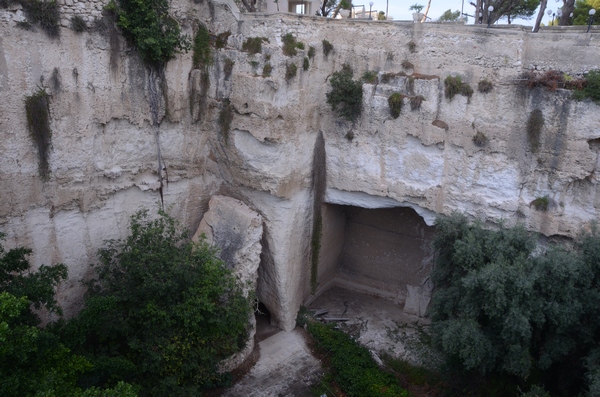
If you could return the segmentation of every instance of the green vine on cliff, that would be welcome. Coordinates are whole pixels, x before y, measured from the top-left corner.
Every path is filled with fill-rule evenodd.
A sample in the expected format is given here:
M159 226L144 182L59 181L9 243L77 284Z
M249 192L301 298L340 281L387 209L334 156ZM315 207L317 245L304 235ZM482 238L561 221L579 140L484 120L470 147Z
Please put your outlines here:
M37 92L29 96L25 96L25 108L28 128L32 139L38 151L39 167L39 175L45 182L49 177L49 151L51 144L51 131L49 122L50 118L49 111L49 96L44 88L39 88Z
M181 29L177 21L168 14L169 5L168 0L118 0L118 4L113 0L104 8L116 16L117 24L122 30L124 35L132 44L136 46L143 60L148 64L155 66L162 66L179 52L183 51L187 52L190 48L190 39L181 33Z

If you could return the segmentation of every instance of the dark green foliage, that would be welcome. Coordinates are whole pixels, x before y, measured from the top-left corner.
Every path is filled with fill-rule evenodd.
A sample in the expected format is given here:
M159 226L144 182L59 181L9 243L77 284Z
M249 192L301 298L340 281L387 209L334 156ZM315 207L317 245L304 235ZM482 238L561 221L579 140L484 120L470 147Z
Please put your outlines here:
M403 69L407 70L414 69L414 65L410 62L407 60L403 60L401 64L403 68Z
M326 40L324 40L322 41L323 49L323 53L326 58L327 58L330 53L333 49L333 44Z
M47 1L43 0L17 0L22 7L28 21L34 24L39 24L42 29L51 37L59 37L59 27L60 17L58 4L56 0L51 0Z
M578 100L581 100L585 98L589 98L597 103L600 103L600 69L596 70L589 71L585 76L585 82L582 88L573 92L573 97Z
M263 77L270 77L273 69L272 65L268 62L266 62L263 67L262 76Z
M215 45L215 49L220 49L225 48L226 44L227 46L228 39L231 34L230 30L225 32L221 33L216 36Z
M300 42L297 42L296 38L290 33L288 33L282 36L283 47L282 50L285 56L293 56L297 55L297 49L304 49L304 44Z
M367 349L359 345L343 332L336 330L332 327L313 321L309 321L307 327L308 332L313 336L318 347L325 350L330 354L329 358L331 365L333 378L341 390L349 397L408 397L407 391L401 388L396 378L391 374L380 369L371 357Z
M479 147L482 147L486 145L488 141L488 139L484 134L479 131L477 131L477 133L473 136L472 140L475 145Z
M235 62L231 59L229 58L225 58L223 65L223 69L224 75L225 80L228 80L231 76Z
M87 381L92 384L101 384L125 378L140 386L142 396L183 396L202 395L202 390L221 381L223 377L217 373L218 363L243 347L247 339L250 305L235 278L220 259L214 249L203 242L195 244L188 239L187 233L179 230L174 219L161 212L156 220L150 220L146 211L141 211L132 216L129 237L122 241L108 241L106 247L99 252L100 263L96 270L97 278L92 281L84 310L64 330L65 341L70 343L76 351L88 355L96 367Z
M285 78L288 82L292 79L297 75L297 68L296 64L292 63L286 65L286 69Z
M451 9L448 9L438 18L438 22L452 22L457 21L460 19L461 13L459 10L454 11L453 13Z
M79 15L76 15L71 18L71 26L74 31L78 33L79 33L83 32L87 30L87 25L84 19Z
M192 60L194 69L199 69L202 67L206 67L210 64L211 60L210 37L208 30L203 24L199 23L198 30L195 35L193 45L193 55Z
M582 391L585 370L593 374L586 362L594 361L589 351L600 342L600 308L597 303L600 298L600 235L595 225L590 232L581 236L574 247L568 250L554 244L544 252L536 252L536 237L521 227L486 230L479 224L470 224L463 215L437 219L434 244L437 254L432 280L436 287L430 308L434 341L449 357L450 365L483 374L503 375L505 381L528 390L532 382L541 384L554 396L576 396Z
M259 53L261 53L262 49L262 42L264 41L268 41L264 38L260 37L250 37L244 42L242 46L242 50L247 52L251 55Z
M536 210L541 211L547 211L549 208L550 201L548 196L544 196L542 197L538 197L532 201L531 200L530 207L533 206Z
M233 107L228 99L224 100L224 105L219 114L218 122L220 129L221 136L223 136L226 142L228 142L229 134L231 127L231 123L233 119Z
M541 133L542 129L544 125L544 118L541 109L534 109L531 113L528 119L526 127L527 136L531 151L535 153L539 149Z
M478 82L478 91L482 93L488 93L493 89L493 85L492 84L489 80L485 79L482 80Z
M421 107L422 102L426 99L423 96L419 95L418 95L410 98L410 103L411 109L412 111L419 110Z
M399 116L403 105L403 101L405 97L405 96L399 93L392 93L388 98L388 103L390 111L390 115L396 120Z
M460 76L447 76L444 81L445 89L444 93L446 98L452 100L455 95L460 94L470 99L473 93L473 89L466 83L463 83Z
M309 59L308 57L304 57L303 64L303 70L306 71L309 69Z
M415 53L416 51L416 43L412 40L408 42L407 45L408 48L411 53Z
M330 82L332 90L326 94L327 102L338 115L350 121L354 121L360 116L362 104L362 81L356 81L352 79L353 73L352 69L348 64L344 64L341 71L333 72Z
M39 88L37 92L29 96L25 97L25 110L27 118L27 123L30 135L37 149L39 162L38 171L40 176L44 181L48 179L50 172L48 158L51 145L51 137L49 107L49 96L44 88Z
M307 54L310 59L313 59L315 57L316 53L316 48L312 46L309 46L308 54Z
M376 84L378 81L378 73L374 71L368 70L363 73L362 78L361 78L364 83L371 84Z

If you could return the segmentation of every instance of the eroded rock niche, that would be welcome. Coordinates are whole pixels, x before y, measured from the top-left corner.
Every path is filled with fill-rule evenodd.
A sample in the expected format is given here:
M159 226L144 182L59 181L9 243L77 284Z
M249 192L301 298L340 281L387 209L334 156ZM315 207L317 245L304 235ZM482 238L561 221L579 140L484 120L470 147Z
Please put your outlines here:
M323 209L324 223L322 241L322 248L319 264L319 283L318 294L335 285L360 292L372 294L386 298L404 306L404 310L411 314L424 315L429 301L432 285L429 278L433 261L433 251L431 246L434 230L434 226L428 226L413 208L401 207L372 209L343 205L325 204Z

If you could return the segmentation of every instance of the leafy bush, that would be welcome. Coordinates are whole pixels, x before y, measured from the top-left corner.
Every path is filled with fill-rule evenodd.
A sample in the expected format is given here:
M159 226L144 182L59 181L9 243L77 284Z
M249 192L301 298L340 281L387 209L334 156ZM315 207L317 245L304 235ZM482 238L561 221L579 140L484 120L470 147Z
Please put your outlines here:
M318 347L329 352L331 365L334 379L337 384L348 397L408 397L407 391L401 388L396 378L391 374L380 369L371 357L367 349L359 345L343 332L336 330L329 326L313 321L309 321L307 327L308 332L313 336Z
M447 76L444 81L445 89L444 93L446 98L452 100L455 95L460 94L470 99L473 93L473 89L466 83L463 83L460 76L452 77L454 76Z
M527 123L526 128L527 136L531 151L535 153L539 149L541 133L542 129L544 125L544 119L542 111L539 109L534 109L530 114Z
M479 224L470 224L464 216L456 214L447 218L438 218L436 222L436 236L433 244L437 254L432 279L436 287L430 308L434 343L449 356L450 365L483 374L504 374L506 382L528 388L529 381L542 384L552 395L571 396L577 395L582 391L586 371L590 374L599 369L592 354L600 339L600 308L597 303L600 298L600 234L595 226L580 237L573 248L567 249L554 244L544 252L537 251L536 236L519 227L486 230Z
M488 93L493 89L493 85L489 80L485 79L482 80L478 82L478 91L482 93Z
M344 64L341 71L333 72L330 82L332 90L326 94L327 102L338 115L350 121L354 121L360 116L362 104L362 83L352 79L353 73L351 66Z
M536 210L541 211L547 211L549 208L550 201L548 196L544 196L542 197L538 197L531 202L529 206L533 206Z
M262 42L264 41L268 41L264 38L260 37L250 37L244 42L242 46L242 50L247 52L251 55L259 53L263 52L262 51Z
M113 0L104 8L117 16L117 24L122 30L124 36L135 46L146 63L153 66L162 66L176 55L179 51L188 51L190 46L188 37L182 35L180 27L176 20L169 16L169 0L155 0L151 1L141 0L118 0L118 5Z
M600 104L600 69L596 70L589 71L585 76L585 82L579 90L574 92L574 98L579 100L587 97L596 102Z
M312 59L314 58L316 54L316 50L314 46L309 46L308 54L307 54L310 59Z
M323 40L322 42L323 48L323 53L326 58L327 58L330 53L333 49L333 45L328 41L327 40Z
M297 68L296 64L292 63L286 65L286 70L285 77L286 81L289 81L294 78L297 74Z
M87 25L84 19L79 15L76 15L71 18L71 26L74 31L78 33L79 33L83 32L87 30Z
M405 96L399 93L392 93L388 98L388 103L390 111L390 115L395 119L399 117L403 104L403 100Z
M293 56L297 55L297 45L299 44L296 40L296 38L290 33L288 33L282 36L283 47L282 50L284 55L289 56Z
M27 118L27 123L30 135L37 149L39 164L38 171L42 180L47 180L50 174L49 161L49 152L51 145L50 112L49 114L49 96L44 88L39 88L37 92L29 96L25 96L25 110Z
M187 233L179 230L174 219L161 212L157 219L150 220L146 211L140 211L131 217L130 236L122 241L108 241L106 247L99 252L100 263L96 270L97 279L92 281L84 310L64 329L65 340L72 344L75 350L89 356L96 368L87 380L95 385L126 378L142 387L142 396L178 396L201 395L201 391L222 381L216 369L220 361L243 348L247 338L250 305L236 279L217 256L215 249L202 242L195 244L188 240Z

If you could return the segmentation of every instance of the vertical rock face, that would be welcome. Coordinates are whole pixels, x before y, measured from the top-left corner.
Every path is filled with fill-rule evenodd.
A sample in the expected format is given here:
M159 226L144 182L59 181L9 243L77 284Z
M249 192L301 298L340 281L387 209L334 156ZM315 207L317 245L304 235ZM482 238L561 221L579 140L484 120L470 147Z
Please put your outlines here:
M188 228L195 230L210 200L217 193L237 198L261 215L264 223L257 293L281 328L292 329L298 307L310 294L310 239L314 207L311 186L312 153L318 134L322 131L326 155L326 203L369 208L411 207L431 226L435 215L460 211L488 222L523 222L529 229L549 235L575 236L582 225L597 218L600 210L599 180L600 132L597 103L572 101L569 90L528 89L520 84L522 72L557 70L577 78L600 65L600 44L593 36L567 30L530 34L526 29L395 22L343 21L295 15L241 15L232 0L202 1L172 0L170 12L191 37L199 19L214 37L226 37L221 46L211 46L212 63L202 73L192 68L192 53L177 55L151 85L160 87L158 136L154 134L149 103L149 71L115 29L92 29L80 34L62 26L59 39L17 28L23 13L12 6L0 12L0 231L7 234L6 246L24 245L34 249L33 264L65 262L71 277L58 293L67 314L77 310L82 293L81 284L105 239L126 237L128 217L141 207L156 207L160 202ZM363 84L362 114L354 123L338 118L326 102L330 78L344 64L351 65L356 80L369 70L378 76ZM39 178L37 152L28 132L23 98L36 92L39 86L48 90L51 137L48 180ZM323 235L318 284L324 285L336 272L343 245L342 236ZM427 297L426 286L410 280L406 304L418 313ZM469 96L446 97L444 80L457 75L475 91ZM220 232L212 236L223 243L223 255L235 261L240 241ZM343 229L346 220L334 210L323 211L323 231ZM527 123L532 113L541 114L544 122L534 147L528 138ZM284 54L282 36L290 32L302 44L293 56ZM404 95L399 118L392 118L387 100L393 93ZM157 143L160 147L168 181L161 196L157 162ZM92 19L103 2L80 1L83 15ZM256 54L244 50L245 41L259 37L262 46ZM490 93L478 92L477 86L484 78L493 84ZM530 203L547 196L549 207L542 211ZM419 107L412 108L412 98L423 97ZM72 14L68 0L62 13ZM296 75L285 75L296 64ZM324 39L333 47L324 52Z
M247 296L252 294L256 289L257 271L260 263L261 243L263 232L263 220L261 216L239 200L228 197L216 195L212 197L209 203L209 209L204 215L192 240L197 241L204 236L209 244L214 245L220 249L220 257L239 279ZM254 347L255 322L254 313L251 313L249 320L252 328L245 349L224 362L220 368L224 371L228 371L239 365L252 351Z

